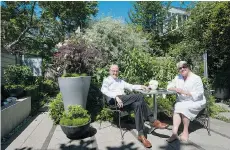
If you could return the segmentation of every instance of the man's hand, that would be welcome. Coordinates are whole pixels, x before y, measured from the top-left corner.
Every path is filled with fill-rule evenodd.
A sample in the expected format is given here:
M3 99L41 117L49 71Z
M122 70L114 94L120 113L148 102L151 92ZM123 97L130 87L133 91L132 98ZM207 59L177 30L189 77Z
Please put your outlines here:
M149 90L149 87L142 85L141 84L141 88L144 90Z
M114 98L116 99L118 107L121 108L123 107L123 103L122 100L118 97Z

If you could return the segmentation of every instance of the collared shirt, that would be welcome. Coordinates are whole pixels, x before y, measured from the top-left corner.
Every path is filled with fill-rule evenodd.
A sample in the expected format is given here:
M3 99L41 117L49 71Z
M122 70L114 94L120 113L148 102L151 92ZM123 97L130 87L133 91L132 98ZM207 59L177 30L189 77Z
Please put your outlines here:
M125 95L125 89L132 91L132 90L137 89L142 89L141 85L133 85L128 83L123 80L119 79L114 79L114 78L110 76L106 78L103 81L102 87L101 90L102 93L107 96L107 100L108 102L111 98L115 98L118 95Z

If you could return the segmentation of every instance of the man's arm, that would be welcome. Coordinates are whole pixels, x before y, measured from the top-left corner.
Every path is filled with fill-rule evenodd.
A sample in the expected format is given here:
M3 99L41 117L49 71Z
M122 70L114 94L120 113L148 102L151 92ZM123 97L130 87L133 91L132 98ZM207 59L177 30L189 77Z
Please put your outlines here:
M130 84L124 81L122 81L124 84L124 88L130 91L141 89L148 88L146 86L142 85L136 85Z

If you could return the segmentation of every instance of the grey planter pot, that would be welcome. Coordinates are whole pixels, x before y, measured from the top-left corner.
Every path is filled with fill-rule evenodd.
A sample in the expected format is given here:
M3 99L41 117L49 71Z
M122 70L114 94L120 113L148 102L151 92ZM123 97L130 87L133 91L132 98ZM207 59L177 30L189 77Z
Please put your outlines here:
M82 137L89 129L91 120L91 118L88 123L84 125L80 126L70 126L60 125L62 130L66 135L69 139L74 139Z
M78 77L59 77L58 80L60 91L62 95L64 106L65 110L67 110L69 105L80 105L84 108L86 108L87 98L90 85L91 80L91 76L82 76Z

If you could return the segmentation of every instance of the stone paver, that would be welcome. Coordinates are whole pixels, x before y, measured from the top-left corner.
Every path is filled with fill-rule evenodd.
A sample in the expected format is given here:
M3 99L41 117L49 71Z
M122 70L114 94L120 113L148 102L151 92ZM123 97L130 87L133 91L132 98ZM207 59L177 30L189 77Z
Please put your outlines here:
M33 136L33 133L37 128L39 125L47 115L46 113L41 113L43 114L38 115L26 128L25 130L21 132L21 134L10 143L6 142L4 146L3 144L2 147L3 149L12 150L16 148L20 148L26 141L32 134ZM47 122L45 122L43 123L47 124ZM11 139L8 140L11 141ZM12 138L14 138L13 136ZM6 146L7 145L9 146Z
M48 135L53 125L53 121L48 117L48 113L45 113L46 116L44 118L41 122L36 128L27 140L23 143L21 147L33 147L35 149L40 149L42 148L44 141L45 143L46 138Z
M99 127L99 123L95 122L92 125L93 127L97 129L97 133L95 135L96 140L97 140L98 149L101 150L109 150L128 149L130 150L135 149L145 149L141 143L133 136L131 132L126 132L124 135L124 139L122 142L121 138L120 129L112 126L111 127L111 123L107 122L103 122L101 126L101 130Z
M59 150L70 150L74 149L85 150L97 150L95 149L102 150L147 150L137 139L137 132L135 128L126 132L124 136L124 140L121 140L120 129L114 126L113 126L108 122L103 122L101 128L100 127L98 122L91 123L91 128L97 132L91 136L89 136L83 139L76 140L72 140L68 139L59 126L55 126L53 134L51 131L53 124L49 117L47 113L43 113L38 116L6 149L12 150L19 149L26 149L31 148L31 150L36 149L40 149L44 144L45 140L49 141L47 145L46 149ZM211 129L216 132L211 132L211 136L209 136L205 128L199 128L194 131L190 133L190 139L188 144L184 144L177 141L169 144L165 141L171 134L171 129L165 129L163 130L157 129L151 134L147 134L149 141L153 144L151 150L205 150L230 150L230 145L229 147L230 139L230 124L215 119L211 119ZM50 141L47 139L50 133Z
M230 137L230 123L227 123L223 121L216 119L211 118L210 121L210 126L211 130L214 130L212 131L217 132L225 136L226 136Z
M191 140L194 144L195 143L201 147L207 150L230 150L230 139L224 137L220 135L213 132L211 132L211 136L210 137L205 129L199 129L191 133L190 134L190 142ZM228 134L230 134L229 132Z

